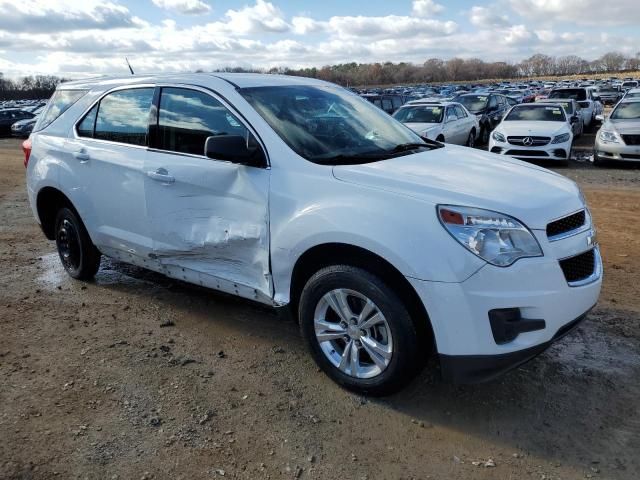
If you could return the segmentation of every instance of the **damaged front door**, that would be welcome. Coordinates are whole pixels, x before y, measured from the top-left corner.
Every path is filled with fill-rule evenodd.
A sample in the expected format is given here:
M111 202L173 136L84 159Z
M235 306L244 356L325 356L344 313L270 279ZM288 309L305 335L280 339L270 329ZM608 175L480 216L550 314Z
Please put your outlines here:
M272 287L269 266L269 226L268 199L270 170L206 158L204 152L206 138L215 135L248 135L247 127L219 100L206 91L190 88L162 87L156 96L157 114L156 124L152 126L152 148L148 153L145 165L146 176L145 183L146 206L153 239L153 251L151 255L159 264L159 269L169 276L266 303L271 303Z

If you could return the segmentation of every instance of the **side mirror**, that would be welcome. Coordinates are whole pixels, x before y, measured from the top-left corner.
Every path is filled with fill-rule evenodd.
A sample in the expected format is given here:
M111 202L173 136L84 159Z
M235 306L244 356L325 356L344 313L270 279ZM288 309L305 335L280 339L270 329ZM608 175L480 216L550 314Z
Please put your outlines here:
M603 122L605 120L604 115L600 114L595 116L595 120L598 121Z
M206 137L205 146L205 154L208 158L227 161L234 163L250 166L260 167L265 165L265 156L262 149L253 136L250 133L248 137L237 135L218 135Z
M578 121L578 117L576 115L572 115L574 116L570 117L570 123L573 124L577 123Z

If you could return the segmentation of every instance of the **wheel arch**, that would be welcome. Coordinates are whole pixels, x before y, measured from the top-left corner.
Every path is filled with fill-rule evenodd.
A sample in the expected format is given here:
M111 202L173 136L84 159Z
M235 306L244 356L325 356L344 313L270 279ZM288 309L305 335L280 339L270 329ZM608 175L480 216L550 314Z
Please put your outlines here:
M298 321L298 304L303 288L311 276L319 270L330 265L348 265L364 269L380 277L398 294L407 307L418 332L420 340L426 340L436 349L435 337L427 311L417 292L401 272L388 261L379 255L364 248L349 244L341 243L325 243L311 247L298 257L292 271L290 287L290 299L289 308L294 318Z
M37 194L36 205L37 212L41 225L43 231L47 239L51 240L55 240L55 222L57 213L59 209L66 206L73 210L80 219L79 214L70 199L61 191L54 187L47 186L42 188Z

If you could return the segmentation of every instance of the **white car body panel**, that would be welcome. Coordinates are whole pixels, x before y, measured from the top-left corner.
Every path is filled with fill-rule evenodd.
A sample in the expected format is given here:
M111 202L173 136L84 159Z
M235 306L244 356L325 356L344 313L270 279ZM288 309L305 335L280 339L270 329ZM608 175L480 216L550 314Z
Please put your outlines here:
M32 133L33 149L27 170L29 201L37 218L37 195L45 186L61 190L76 207L94 243L106 254L174 277L272 305L286 305L290 300L291 276L297 260L312 247L328 244L348 244L364 249L385 259L409 280L428 312L440 354L499 354L549 340L561 325L589 309L597 301L601 278L584 287L568 287L557 260L588 249L584 234L550 245L544 232L549 221L585 208L577 184L562 176L530 164L471 149L452 146L361 165L328 166L311 163L296 154L243 98L236 87L294 84L327 85L317 80L273 75L221 75L193 74L74 82L73 88L89 88L89 93L43 131ZM255 168L210 159L196 155L175 155L146 148L75 137L74 125L102 94L126 84L192 85L212 90L256 134L269 157L269 168ZM489 209L511 215L534 231L545 256L523 259L508 268L493 267L455 241L439 222L435 209L441 203ZM543 331L522 334L517 342L496 346L486 320L487 309L517 305L532 315L545 315L550 327ZM176 180L166 184L150 179L148 173L163 168ZM556 127L544 127L550 134L558 132ZM523 131L537 126L519 125Z

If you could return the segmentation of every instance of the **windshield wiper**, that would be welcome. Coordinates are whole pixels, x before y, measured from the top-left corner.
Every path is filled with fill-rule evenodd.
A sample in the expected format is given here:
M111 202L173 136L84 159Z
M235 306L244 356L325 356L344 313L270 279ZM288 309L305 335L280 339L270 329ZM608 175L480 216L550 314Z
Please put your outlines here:
M428 139L429 138L420 137L424 139L424 143L407 143L396 145L389 153L396 153L414 150L421 148L433 149L445 147L443 143Z
M389 154L340 154L329 157L317 158L312 160L318 163L331 165L346 164L356 164L373 162L389 158Z

